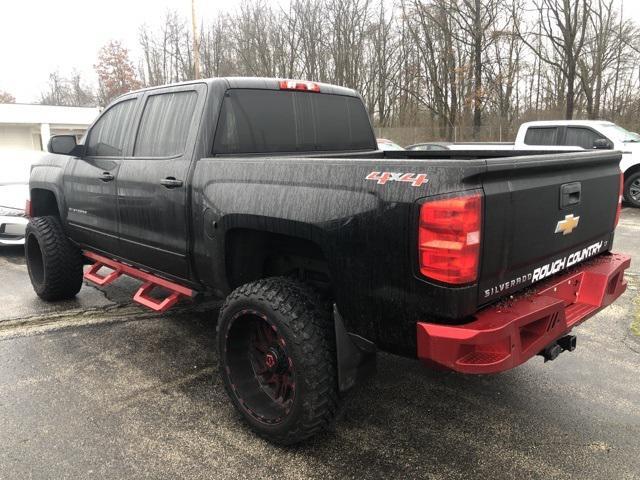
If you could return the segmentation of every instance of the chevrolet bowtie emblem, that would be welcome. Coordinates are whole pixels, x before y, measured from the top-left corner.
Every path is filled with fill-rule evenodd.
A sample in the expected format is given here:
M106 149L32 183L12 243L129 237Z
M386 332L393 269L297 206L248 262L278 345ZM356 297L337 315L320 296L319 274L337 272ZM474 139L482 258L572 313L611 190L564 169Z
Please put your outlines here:
M579 216L573 217L575 215L571 214L565 216L564 220L558 221L555 230L555 234L562 232L563 235L567 235L571 233L578 225L580 218Z

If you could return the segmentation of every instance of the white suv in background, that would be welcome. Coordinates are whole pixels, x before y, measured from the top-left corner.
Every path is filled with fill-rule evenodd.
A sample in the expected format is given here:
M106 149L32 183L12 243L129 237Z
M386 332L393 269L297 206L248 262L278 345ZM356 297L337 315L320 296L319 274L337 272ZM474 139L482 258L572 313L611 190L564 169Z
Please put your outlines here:
M613 149L621 151L623 155L620 167L624 175L624 198L630 204L636 207L640 207L640 136L608 121L585 120L560 120L556 121L538 121L525 123L520 126L515 144L516 149L527 149L532 147L553 145L562 146L574 146L586 149Z

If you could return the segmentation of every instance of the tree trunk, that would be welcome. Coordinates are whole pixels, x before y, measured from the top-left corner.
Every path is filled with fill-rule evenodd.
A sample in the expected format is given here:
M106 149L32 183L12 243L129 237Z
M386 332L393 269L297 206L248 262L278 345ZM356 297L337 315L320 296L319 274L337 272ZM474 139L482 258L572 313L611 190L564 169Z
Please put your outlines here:
M474 21L474 100L473 123L473 139L477 141L480 130L482 121L481 117L482 99L482 34L483 36L481 21L481 0L475 0Z
M575 63L572 59L568 59L569 64L567 70L566 82L567 86L566 101L566 108L565 119L569 120L573 119L574 111L574 105L575 95L574 91L576 74Z

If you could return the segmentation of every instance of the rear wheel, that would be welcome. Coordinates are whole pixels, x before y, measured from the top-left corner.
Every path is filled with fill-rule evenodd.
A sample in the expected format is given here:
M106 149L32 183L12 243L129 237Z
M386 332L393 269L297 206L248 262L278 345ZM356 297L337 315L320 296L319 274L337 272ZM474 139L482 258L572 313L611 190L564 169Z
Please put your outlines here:
M47 301L53 301L73 298L79 291L83 282L82 257L80 250L68 240L57 217L48 216L31 218L26 228L25 241L25 253L29 275L34 290L39 297Z
M625 201L635 207L640 208L640 172L636 172L628 177L625 181L624 186L624 197Z
M218 343L220 370L226 389L234 405L254 431L272 442L283 444L296 443L318 433L332 423L338 407L335 343L329 305L317 305L317 297L308 287L284 278L270 278L243 285L230 294L220 312L218 327Z

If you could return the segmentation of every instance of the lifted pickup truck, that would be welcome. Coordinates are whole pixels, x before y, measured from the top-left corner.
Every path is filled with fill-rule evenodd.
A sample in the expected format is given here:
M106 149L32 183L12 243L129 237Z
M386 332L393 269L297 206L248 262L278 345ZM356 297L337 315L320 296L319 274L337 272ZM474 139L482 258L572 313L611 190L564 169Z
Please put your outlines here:
M624 273L630 258L610 252L620 209L620 153L609 151L571 153L509 152L380 152L360 95L349 89L311 82L248 78L219 78L142 90L123 95L104 110L78 146L73 136L52 137L48 156L31 170L26 251L30 279L38 296L51 301L74 297L82 286L84 263L91 263L83 277L101 286L125 274L144 281L133 299L160 312L186 297L211 295L226 299L218 315L219 371L232 402L253 429L270 440L284 444L300 441L327 427L334 418L341 396L372 368L376 347L463 373L492 373L512 368L541 353L547 361L576 346L571 329L615 300L625 289Z

